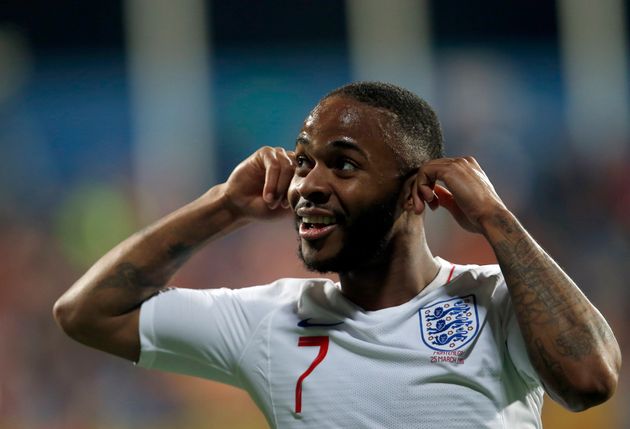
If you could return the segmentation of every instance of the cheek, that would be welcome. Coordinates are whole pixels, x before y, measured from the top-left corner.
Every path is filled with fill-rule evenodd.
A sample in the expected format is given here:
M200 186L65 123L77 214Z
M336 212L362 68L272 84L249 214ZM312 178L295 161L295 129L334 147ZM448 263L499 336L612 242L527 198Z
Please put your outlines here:
M358 213L361 213L367 207L369 207L373 197L369 191L370 187L369 185L353 185L346 187L341 186L333 189L333 192L337 203L345 215L345 216L352 217Z
M374 207L384 204L389 206L393 201L398 200L399 189L392 189L382 190L382 185L377 183L365 184L338 190L337 197L343 206L346 213L349 217L359 216L364 213L374 210Z
M293 209L294 209L297 204L299 200L299 194L297 190L298 188L299 181L299 177L298 177L294 175L288 189L287 193L287 197L290 204Z

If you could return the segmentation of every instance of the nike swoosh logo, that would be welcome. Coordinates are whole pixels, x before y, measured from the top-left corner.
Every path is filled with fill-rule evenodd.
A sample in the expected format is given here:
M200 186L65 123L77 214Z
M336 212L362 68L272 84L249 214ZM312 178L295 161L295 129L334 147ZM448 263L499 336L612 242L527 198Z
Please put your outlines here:
M345 323L342 321L343 322L329 323L314 323L308 322L313 318L308 318L302 320L298 322L297 326L300 327L304 328L315 327L331 327L339 325Z

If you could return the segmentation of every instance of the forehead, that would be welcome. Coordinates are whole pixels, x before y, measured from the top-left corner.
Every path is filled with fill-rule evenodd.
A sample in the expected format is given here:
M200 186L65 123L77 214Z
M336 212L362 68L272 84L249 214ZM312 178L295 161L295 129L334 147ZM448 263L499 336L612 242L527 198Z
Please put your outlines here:
M349 97L333 96L321 101L310 113L305 120L300 134L310 140L317 139L351 139L361 145L374 146L372 145L387 146L393 135L395 115L387 110L373 107Z

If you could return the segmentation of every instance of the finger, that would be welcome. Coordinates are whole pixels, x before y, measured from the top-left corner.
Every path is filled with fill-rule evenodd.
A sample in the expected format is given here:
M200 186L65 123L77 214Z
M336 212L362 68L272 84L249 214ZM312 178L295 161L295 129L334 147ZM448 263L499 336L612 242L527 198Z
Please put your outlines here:
M277 204L275 194L280 173L280 168L275 152L269 152L263 156L263 160L265 167L265 183L263 189L263 200L268 204L270 208L274 208Z
M453 196L451 192L445 187L439 184L436 184L434 190L435 193L438 198L443 199L453 199Z
M453 194L449 190L442 186L438 184L435 188L435 192L438 197L439 202L439 206L443 207L450 212L452 216L458 219L463 215L463 213L455 201Z
M295 168L295 164L291 158L288 154L284 149L280 149L279 154L279 159L281 168L280 173L278 178L277 187L275 195L277 200L282 204L286 198L288 189L292 179L293 179Z
M296 164L296 158L295 151L287 151L285 150L284 152L289 159L290 159L293 166L297 165Z
M437 197L438 202L438 206L442 206L448 210L454 202L452 193L442 185L436 184L434 191ZM431 208L434 210L436 208Z
M479 164L476 159L472 156L466 156L462 158L464 159L470 164L479 169L481 168Z
M402 188L401 199L400 204L402 209L407 210L413 210L417 214L423 209L424 203L420 199L418 195L417 184L417 170L415 171L411 171L407 176L403 184Z
M429 208L433 211L440 207L440 203L439 196L437 196L435 192L433 194L434 196L432 200L428 202Z
M419 195L423 201L430 203L434 199L435 195L433 189L435 186L435 180L428 176L423 169L419 174L417 184L417 188Z
M424 201L421 197L418 187L417 182L414 182L414 186L412 190L412 199L413 203L414 211L417 214L421 214L424 210L425 205Z
M419 174L419 191L424 201L431 203L437 195L433 192L436 185L436 181L445 179L444 177L452 166L456 161L456 159L448 158L441 158L430 160L424 163L420 169Z
M405 187L409 182L409 190L405 195L405 204L408 209L410 205L416 215L423 213L426 204L428 204L430 208L434 210L440 206L435 195L431 189L428 190L431 192L431 197L427 202L427 198L422 194L420 182L420 176L417 172L406 182Z

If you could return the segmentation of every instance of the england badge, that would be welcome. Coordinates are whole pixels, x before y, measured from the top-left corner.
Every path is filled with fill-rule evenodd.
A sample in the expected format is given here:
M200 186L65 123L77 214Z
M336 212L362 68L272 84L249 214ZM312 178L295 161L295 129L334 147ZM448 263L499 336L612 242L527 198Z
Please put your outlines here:
M479 327L479 321L475 297L473 294L462 297L457 297L447 300L434 303L429 306L420 308L419 313L419 319L422 341L433 350L442 351L457 350L470 342L475 336Z

